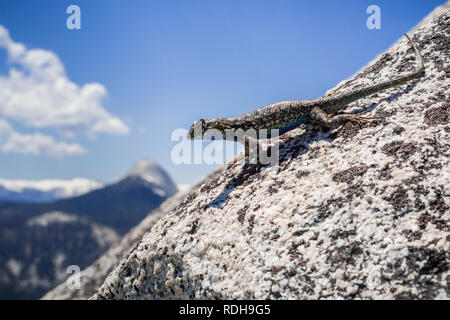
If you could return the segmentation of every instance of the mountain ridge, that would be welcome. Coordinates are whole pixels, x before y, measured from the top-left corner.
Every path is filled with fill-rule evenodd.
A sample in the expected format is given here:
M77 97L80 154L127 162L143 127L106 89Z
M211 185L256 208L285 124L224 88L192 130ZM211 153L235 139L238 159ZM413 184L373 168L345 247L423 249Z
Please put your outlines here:
M48 202L71 197L78 196L103 187L104 184L94 180L83 178L75 178L71 179L53 179L31 180L9 179L0 179L0 201L27 202Z
M127 172L127 177L137 176L141 178L149 183L154 186L154 192L163 197L166 196L171 196L177 193L178 191L177 187L167 173L167 172L150 159L145 158L136 162L132 168Z
M77 265L82 269L88 266L133 227L144 219L152 211L158 207L170 194L173 183L166 173L166 180L159 180L164 183L168 178L171 183L168 188L157 181L150 182L139 175L128 175L116 182L75 197L49 202L38 203L22 202L0 202L0 299L24 298L31 299L39 298L46 292L67 277L65 270L69 265ZM164 189L164 196L156 192ZM164 169L156 168L152 169L157 172Z

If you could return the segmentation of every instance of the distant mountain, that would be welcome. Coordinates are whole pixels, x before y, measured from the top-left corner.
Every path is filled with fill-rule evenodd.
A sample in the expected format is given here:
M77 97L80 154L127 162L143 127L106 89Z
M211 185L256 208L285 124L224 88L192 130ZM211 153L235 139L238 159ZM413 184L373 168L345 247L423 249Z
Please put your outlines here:
M177 192L177 187L167 173L152 161L148 160L139 160L131 169L126 176L117 182L81 195L51 202L32 203L24 202L0 201L0 213L14 215L24 214L30 216L47 212L60 211L86 217L95 222L103 224L112 228L121 234L125 233L132 227L138 223L152 210L158 207L164 200Z
M177 188L166 172L150 160L140 160L129 172L126 176L117 182L75 197L49 202L34 203L4 201L0 203L0 299L17 298L38 298L64 279L65 267L74 264L84 268L91 263L122 235L142 220L153 210L159 207L164 200L176 193Z
M139 177L151 184L154 192L159 195L163 197L168 197L173 195L178 192L177 188L167 173L160 167L152 161L148 159L142 159L136 163L128 173L127 177Z
M71 265L76 265L82 268L87 266L120 238L117 232L110 228L90 221L84 218L62 212L49 212L26 219L21 218L13 225L1 226L0 239L0 299L33 299L39 297L50 288L67 278L67 268Z
M96 181L82 178L76 178L69 180L18 180L0 179L0 201L31 202L46 202L81 195L93 190L103 187L103 184Z

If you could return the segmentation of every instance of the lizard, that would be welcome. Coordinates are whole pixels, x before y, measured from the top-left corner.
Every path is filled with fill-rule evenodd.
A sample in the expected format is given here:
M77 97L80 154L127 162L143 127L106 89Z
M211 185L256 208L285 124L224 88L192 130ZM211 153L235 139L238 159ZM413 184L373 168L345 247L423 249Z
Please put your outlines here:
M422 56L413 42L407 34L405 35L415 52L415 56L419 66L413 71L394 79L383 81L380 83L353 90L347 93L335 95L324 96L320 98L309 100L291 100L274 103L243 114L232 118L223 118L201 119L197 121L191 126L187 135L187 139L202 139L206 131L212 129L219 132L222 138L234 141L240 135L244 135L239 142L243 143L246 147L246 155L248 155L248 141L255 141L255 137L250 137L244 133L250 129L259 130L265 130L278 129L280 135L292 130L305 121L312 121L317 122L323 127L332 128L349 121L359 124L380 119L377 117L368 117L362 116L371 111L366 111L354 114L337 114L349 104L355 101L389 88L403 84L409 81L420 77L425 73L425 69ZM234 136L226 134L227 130L232 130L237 133ZM258 139L260 139L259 134L256 138L256 146L259 147ZM265 138L269 137L268 133Z

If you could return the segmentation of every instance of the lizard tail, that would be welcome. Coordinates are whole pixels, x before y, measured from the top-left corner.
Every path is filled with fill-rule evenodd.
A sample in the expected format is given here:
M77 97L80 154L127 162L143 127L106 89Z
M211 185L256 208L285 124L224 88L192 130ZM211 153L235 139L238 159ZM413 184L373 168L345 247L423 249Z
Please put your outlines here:
M413 79L418 78L424 74L425 68L422 56L417 48L410 38L406 33L405 35L415 52L416 59L418 63L418 66L415 71L409 73L397 78L392 80L388 80L375 85L359 89L343 95L336 97L329 97L321 98L316 105L325 104L332 102L336 106L344 106L350 103L383 90L399 85L403 84Z
M415 52L416 58L416 59L418 62L418 67L416 71L419 75L419 76L423 74L425 70L425 68L422 55L408 35L408 34L404 33L405 37L406 37L413 48Z

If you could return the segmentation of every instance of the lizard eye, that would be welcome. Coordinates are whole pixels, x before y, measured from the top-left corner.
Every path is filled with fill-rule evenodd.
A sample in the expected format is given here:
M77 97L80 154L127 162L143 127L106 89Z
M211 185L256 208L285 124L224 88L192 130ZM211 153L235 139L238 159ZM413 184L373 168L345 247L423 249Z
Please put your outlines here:
M188 137L191 139L195 138L196 134L199 135L199 134L202 135L204 131L205 127L205 121L204 119L200 119L200 120L194 122L191 127L188 133Z

